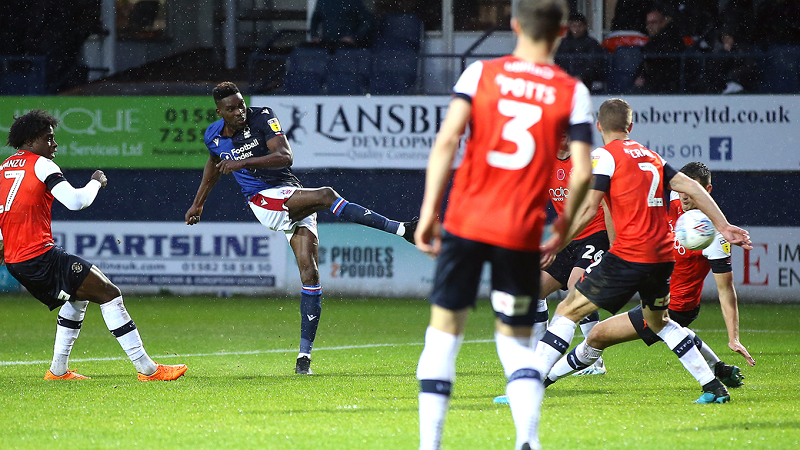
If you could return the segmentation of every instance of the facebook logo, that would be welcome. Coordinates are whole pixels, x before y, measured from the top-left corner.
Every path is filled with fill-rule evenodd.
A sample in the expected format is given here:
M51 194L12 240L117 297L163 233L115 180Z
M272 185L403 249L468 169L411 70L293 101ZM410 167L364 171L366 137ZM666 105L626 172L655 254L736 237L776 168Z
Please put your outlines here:
M710 137L710 160L732 160L732 137Z

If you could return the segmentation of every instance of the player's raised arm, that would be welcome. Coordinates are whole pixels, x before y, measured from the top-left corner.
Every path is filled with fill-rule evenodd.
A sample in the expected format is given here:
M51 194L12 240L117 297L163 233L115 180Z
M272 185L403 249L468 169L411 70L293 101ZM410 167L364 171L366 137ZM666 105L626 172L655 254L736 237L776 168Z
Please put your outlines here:
M727 219L716 203L707 191L696 181L679 172L671 178L669 183L670 189L689 195L698 208L706 215L729 242L747 249L752 249L749 233L745 230L729 223Z
M269 154L258 157L252 157L241 160L222 160L217 164L217 168L222 174L227 175L237 170L246 169L278 169L290 167L293 163L293 153L289 143L285 135L279 135L273 137L267 141L267 147L271 150Z
M733 279L733 271L722 273L714 273L714 278L716 282L722 314L725 322L729 340L728 346L731 350L740 354L744 357L749 365L754 366L755 362L745 347L740 343L739 336L739 322L738 301Z
M185 223L188 225L193 225L199 222L202 214L205 202L209 194L221 175L220 171L216 167L220 159L212 155L208 159L204 168L203 175L201 182L192 205L187 211L185 215Z
M465 99L456 96L450 103L447 114L430 153L426 174L426 179L424 195L420 213L420 217L415 234L415 242L418 249L423 252L432 255L436 255L440 248L440 243L441 223L439 216L446 185L451 173L453 160L471 113L472 105Z
M102 171L97 170L92 176L89 182L82 188L75 189L60 173L54 174L54 176L60 176L60 181L56 181L51 190L52 195L61 203L70 210L74 211L83 209L91 205L95 199L99 190L107 185L107 179ZM56 165L51 161L44 159L40 159L37 163L37 170L41 160L41 165Z

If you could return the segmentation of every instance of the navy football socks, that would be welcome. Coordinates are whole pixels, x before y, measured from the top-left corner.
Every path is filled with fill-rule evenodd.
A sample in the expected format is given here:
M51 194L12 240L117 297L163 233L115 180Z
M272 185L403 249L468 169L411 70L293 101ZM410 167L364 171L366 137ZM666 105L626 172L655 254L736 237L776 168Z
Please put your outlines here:
M321 285L309 286L303 285L301 293L301 303L300 307L301 315L301 329L300 354L310 354L312 349L318 327L319 319L321 312L321 293L322 295Z
M340 197L339 197L330 209L334 214L348 221L360 224L394 234L398 234L400 222L394 221L361 206L357 204L351 203Z

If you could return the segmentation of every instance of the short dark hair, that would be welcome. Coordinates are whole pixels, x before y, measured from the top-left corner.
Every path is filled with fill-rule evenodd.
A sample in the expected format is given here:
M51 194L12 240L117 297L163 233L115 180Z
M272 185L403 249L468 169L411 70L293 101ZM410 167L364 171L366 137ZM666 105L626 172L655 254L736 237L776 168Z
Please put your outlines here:
M568 21L570 22L577 21L581 22L585 24L589 24L588 23L586 16L581 13L577 12L572 12L569 14Z
M709 168L701 162L696 161L688 163L679 170L681 172L690 178L698 181L702 186L707 188L711 183L711 173Z
M7 145L13 148L19 149L28 142L32 142L47 133L50 127L56 128L59 122L58 119L46 111L41 109L34 109L19 117L14 116L14 121L10 128L7 140Z
M220 101L225 98L240 93L240 91L234 83L229 81L225 81L218 84L212 91L212 95L214 99L215 103Z
M603 130L607 132L628 132L632 121L632 110L629 104L624 100L617 98L612 98L602 103L598 112L598 120Z
M561 32L561 28L564 24L568 13L568 8L565 0L521 0L517 3L513 18L517 19L524 34L535 41L555 41Z

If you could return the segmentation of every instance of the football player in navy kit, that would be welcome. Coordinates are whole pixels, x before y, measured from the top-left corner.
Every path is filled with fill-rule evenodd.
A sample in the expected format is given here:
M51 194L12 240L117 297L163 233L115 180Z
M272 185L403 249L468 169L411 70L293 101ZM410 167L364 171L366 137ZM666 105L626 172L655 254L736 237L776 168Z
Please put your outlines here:
M186 225L193 225L199 222L206 199L221 175L233 174L257 219L265 226L273 230L285 232L297 261L302 282L301 299L301 342L295 372L301 374L310 374L311 352L321 311L321 288L318 267L318 237L315 212L328 208L340 218L402 236L412 243L417 222L399 222L390 220L359 205L347 202L332 187L304 188L291 170L293 154L288 141L274 112L266 107L247 107L239 90L233 82L223 82L216 86L212 93L220 120L210 125L205 134L205 143L211 153L204 169L201 183L193 203L185 215Z

